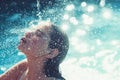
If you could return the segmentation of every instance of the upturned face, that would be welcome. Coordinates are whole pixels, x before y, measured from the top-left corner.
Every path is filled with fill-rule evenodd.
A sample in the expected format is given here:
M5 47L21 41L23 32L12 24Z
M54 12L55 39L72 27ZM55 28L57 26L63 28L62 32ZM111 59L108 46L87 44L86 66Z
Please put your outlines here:
M28 32L26 32L24 37L21 38L20 43L18 46L18 49L24 53L24 54L34 56L39 56L44 54L47 53L48 49L48 45L50 40L50 36L49 35L51 30L50 27L46 26L39 26L33 29Z

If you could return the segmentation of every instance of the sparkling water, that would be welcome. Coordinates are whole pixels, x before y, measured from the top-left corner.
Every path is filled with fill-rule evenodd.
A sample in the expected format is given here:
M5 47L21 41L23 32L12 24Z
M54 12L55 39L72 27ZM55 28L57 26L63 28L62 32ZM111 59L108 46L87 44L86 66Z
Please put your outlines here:
M68 34L70 46L67 57L66 58L60 66L62 74L66 79L67 80L120 80L120 7L119 5L120 1L118 0L92 0L87 0L83 1L77 0L74 1L64 0L49 1L47 2L43 1L39 2L39 0L38 0L33 3L29 2L20 2L24 5L24 9L21 5L20 10L18 7L18 13L17 10L12 12L11 10L14 9L12 6L16 6L20 4L16 2L9 1L11 5L8 5L8 3L4 1L2 2L7 5L4 11L1 4L2 13L3 12L0 16L1 17L0 34L0 74L1 74L7 70L16 63L20 61L25 58L25 54L24 56L19 50L18 52L17 46L19 42L19 40L27 30L29 26L30 27L34 27L38 22L45 20L50 21L56 24ZM10 7L12 8L7 8ZM5 11L6 10L7 14Z

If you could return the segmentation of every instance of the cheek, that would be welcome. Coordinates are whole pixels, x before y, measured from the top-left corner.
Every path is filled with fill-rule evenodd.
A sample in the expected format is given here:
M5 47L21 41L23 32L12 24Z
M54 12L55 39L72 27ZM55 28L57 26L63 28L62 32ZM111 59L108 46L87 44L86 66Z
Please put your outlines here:
M33 46L33 48L38 49L42 49L47 48L48 44L48 42L42 39L36 39L38 38L34 39L33 39L31 43L31 46Z

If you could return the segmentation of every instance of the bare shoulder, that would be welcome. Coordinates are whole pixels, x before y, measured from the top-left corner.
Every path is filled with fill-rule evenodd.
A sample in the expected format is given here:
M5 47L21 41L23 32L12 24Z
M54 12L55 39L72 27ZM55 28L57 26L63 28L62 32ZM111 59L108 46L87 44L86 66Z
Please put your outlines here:
M25 59L17 63L12 67L7 71L12 70L23 71L27 69L27 60Z
M18 75L22 75L22 74L27 68L27 60L23 60L21 61L16 64L3 74L1 75L0 76L0 80L18 80L16 79L20 76Z
M26 70L27 66L27 60L25 59L19 62L14 66L18 67L19 69L23 68L21 69L25 68Z

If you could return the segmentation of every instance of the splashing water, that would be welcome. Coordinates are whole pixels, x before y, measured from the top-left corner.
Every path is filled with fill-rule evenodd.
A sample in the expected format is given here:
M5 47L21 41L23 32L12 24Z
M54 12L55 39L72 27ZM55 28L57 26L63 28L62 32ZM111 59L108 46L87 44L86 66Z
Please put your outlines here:
M20 53L16 48L19 39L27 29L27 28L38 24L39 21L46 20L50 20L50 21L55 23L61 27L68 35L69 36L70 48L67 57L63 63L61 64L61 68L63 76L68 80L120 80L120 73L119 75L120 69L120 56L119 52L120 46L120 37L119 39L120 31L120 26L119 28L120 22L120 11L119 0L117 3L117 0L113 1L109 1L101 0L98 4L87 1L82 2L78 1L69 2L71 1L66 0L55 2L54 3L50 2L46 3L47 7L44 7L44 10L41 10L41 7L43 7L39 1L40 0L37 0L36 3L37 9L36 13L37 19L31 14L32 15L28 16L27 12L23 19L21 17L22 13L17 16L15 14L11 16L6 20L11 23L10 25L6 23L5 22L5 26L10 26L3 31L3 33L0 33L1 37L0 46L0 62L1 60L0 67L0 71L1 75L4 72L13 65L19 61L25 58L25 56ZM10 22L10 20L15 21L18 23L18 21L21 21L22 25L21 24L17 24ZM1 27L0 29L2 29L3 28L1 23ZM20 19L17 21L15 20Z

